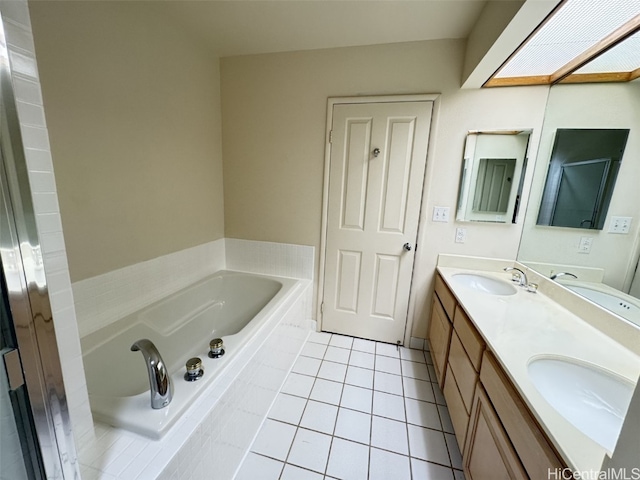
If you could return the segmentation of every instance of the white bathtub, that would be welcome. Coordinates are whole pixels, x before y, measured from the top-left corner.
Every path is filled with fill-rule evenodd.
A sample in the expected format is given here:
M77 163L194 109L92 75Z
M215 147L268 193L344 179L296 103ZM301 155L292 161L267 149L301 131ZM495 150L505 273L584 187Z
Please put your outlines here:
M234 359L247 340L258 334L280 303L296 289L297 280L285 278L221 271L83 338L82 342L83 358L91 407L94 419L153 438L160 438L179 417ZM156 345L171 375L174 389L172 404L158 410L151 409L148 374L141 353L130 351L131 344L140 338L148 338ZM189 358L197 356L203 360L204 377L195 382L184 381L185 363ZM224 341L225 355L217 359L208 358L209 340L220 336Z

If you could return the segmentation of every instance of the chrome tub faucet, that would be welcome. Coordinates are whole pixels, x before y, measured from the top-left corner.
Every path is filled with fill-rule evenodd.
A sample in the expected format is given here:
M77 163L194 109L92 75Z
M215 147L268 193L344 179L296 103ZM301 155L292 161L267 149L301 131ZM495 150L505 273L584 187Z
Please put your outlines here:
M131 347L131 351L141 351L147 368L149 378L151 399L151 407L154 409L160 409L166 407L171 402L173 393L173 385L164 361L154 344L149 339L140 339L133 343Z
M558 277L565 276L573 277L575 279L579 278L576 275L569 272L559 272L559 273L551 275L550 278L552 280L556 280Z

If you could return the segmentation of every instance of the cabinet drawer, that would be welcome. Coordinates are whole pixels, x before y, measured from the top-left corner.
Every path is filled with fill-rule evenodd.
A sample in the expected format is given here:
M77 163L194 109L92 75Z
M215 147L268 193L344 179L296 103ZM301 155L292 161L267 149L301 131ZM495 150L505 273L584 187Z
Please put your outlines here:
M454 315L455 308L457 304L456 300L454 296L444 282L440 275L436 274L435 282L435 286L434 290L440 300L445 311L449 319L453 319Z
M454 327L463 346L475 370L479 372L482 358L482 354L485 348L485 343L475 327L465 312L460 306L456 306L454 317Z
M481 381L504 427L528 474L532 479L547 478L549 470L565 468L563 463L532 416L529 410L511 384L494 357L490 353L485 351L480 374Z
M469 415L462 400L458 387L455 376L450 369L446 377L443 392L447 405L456 438L461 451L464 445L469 421Z
M464 447L464 470L467 480L524 480L528 478L518 457L491 404L480 384L476 390L467 436L467 440Z
M430 349L438 382L442 388L446 371L446 365L449 347L452 329L452 326L448 319L438 298L434 297L432 305L432 311L429 328L429 337Z
M449 367L455 376L459 391L467 413L470 413L472 405L474 392L478 377L477 373L468 357L455 330L452 332L450 349L448 359Z

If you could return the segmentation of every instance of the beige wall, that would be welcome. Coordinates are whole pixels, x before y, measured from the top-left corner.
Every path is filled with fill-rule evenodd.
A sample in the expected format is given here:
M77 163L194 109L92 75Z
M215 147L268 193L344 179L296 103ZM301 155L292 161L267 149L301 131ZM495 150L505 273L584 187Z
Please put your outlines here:
M535 157L548 91L547 87L475 90L459 90L465 42L453 40L436 41L225 58L221 60L225 210L225 231L227 237L311 245L320 247L326 103L328 97L417 93L442 93L432 127L410 317L413 321L413 335L425 338L430 290L438 253L453 253L514 259L517 253L522 225L458 224L454 222L457 193L465 137L467 130L533 128L531 151ZM434 205L450 207L452 221L444 224L430 222ZM467 243L454 244L456 226L467 227Z
M30 2L30 8L66 244L72 282L224 237L222 183L221 132L218 60L144 2Z

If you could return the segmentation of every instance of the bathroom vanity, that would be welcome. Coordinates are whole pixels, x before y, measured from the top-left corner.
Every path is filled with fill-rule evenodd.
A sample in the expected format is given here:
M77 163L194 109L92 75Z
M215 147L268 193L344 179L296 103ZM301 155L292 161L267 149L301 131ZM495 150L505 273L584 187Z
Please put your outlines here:
M503 272L504 262L488 261L479 268L478 262L469 269L461 258L438 262L429 329L429 344L438 382L446 399L456 437L462 454L465 474L469 480L491 479L562 478L560 472L569 470L599 472L606 456L612 453L640 371L640 356L572 312L592 305L580 305L584 300L528 270L529 281L540 282L540 292L532 293L510 281L512 276ZM603 415L591 410L599 400L607 404ZM597 310L594 315L612 315Z

